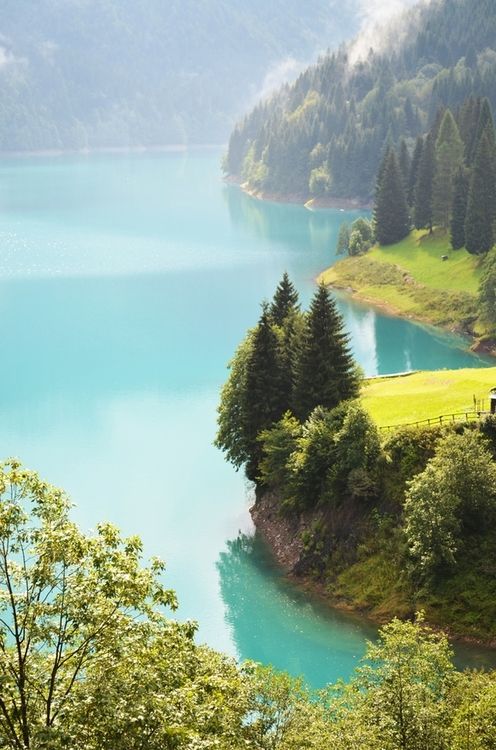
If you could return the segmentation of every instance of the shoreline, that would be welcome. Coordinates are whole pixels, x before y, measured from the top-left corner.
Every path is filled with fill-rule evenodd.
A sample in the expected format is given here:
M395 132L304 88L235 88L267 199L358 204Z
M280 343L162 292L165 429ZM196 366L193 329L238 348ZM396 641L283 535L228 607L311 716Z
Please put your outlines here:
M73 156L77 155L82 156L87 156L101 154L132 154L155 153L186 153L190 151L209 150L213 151L223 149L225 144L165 144L161 145L108 146L65 149L43 149L27 150L5 151L0 150L0 159L4 159L30 157L52 157Z
M270 553L274 563L288 583L309 597L313 598L330 609L356 616L374 626L383 626L399 615L394 612L384 612L380 615L373 613L370 609L348 600L331 595L324 584L298 572L298 552L302 550L303 546L298 533L305 529L310 519L302 515L298 520L281 518L276 510L276 495L259 495L249 510L257 533ZM496 652L496 636L486 640L454 631L447 625L439 626L426 621L427 625L437 632L444 633L452 642L467 646L477 647Z
M435 330L452 334L466 340L466 350L473 353L492 358L496 358L496 340L484 341L472 331L461 327L438 324L427 316L415 315L402 310L391 303L361 294L358 290L350 286L336 282L325 282L322 277L328 269L324 269L314 279L317 284L322 280L329 287L356 301L382 312L392 317L396 317L429 326ZM355 199L323 198L313 198L307 195L296 194L272 193L251 188L248 183L235 176L230 175L224 178L225 183L237 187L248 196L260 201L296 205L301 205L310 210L330 209L344 211L368 211L372 210L372 204Z
M323 197L316 198L306 194L293 193L289 194L259 190L250 187L249 184L234 176L228 176L224 178L225 183L231 185L238 187L241 191L250 197L263 202L268 202L293 205L300 205L310 210L324 210L329 209L343 211L370 211L372 208L372 204L358 199Z
M453 327L441 324L437 324L426 316L416 315L406 312L395 306L391 303L373 298L363 294L352 287L345 285L340 285L339 282L326 282L326 286L346 297L378 310L392 317L400 318L428 326L438 331L458 336L466 340L467 346L467 351L484 356L496 358L496 342L488 343L482 341L472 331L459 327ZM325 271L324 271L315 278L317 284Z

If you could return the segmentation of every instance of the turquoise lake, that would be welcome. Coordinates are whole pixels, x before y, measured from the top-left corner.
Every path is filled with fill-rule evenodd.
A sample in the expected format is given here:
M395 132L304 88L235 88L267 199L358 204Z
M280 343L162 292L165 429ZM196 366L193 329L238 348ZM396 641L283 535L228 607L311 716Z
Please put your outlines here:
M311 212L302 207L261 203L222 183L219 172L220 150L181 153L124 154L6 159L0 162L0 311L4 351L0 377L0 442L2 456L15 455L52 482L67 489L76 505L74 516L88 530L100 520L112 520L127 533L140 533L148 555L159 555L167 561L167 583L178 591L181 617L200 621L199 639L241 658L256 659L302 675L315 687L350 675L375 629L358 619L333 612L295 592L275 571L265 551L253 541L249 513L251 490L213 446L219 388L227 375L226 364L247 328L256 322L262 298L270 298L284 270L290 273L306 305L312 293L316 274L332 261L339 223L353 217L340 211ZM483 361L467 353L458 339L339 300L356 356L368 375L409 370L480 366ZM461 657L472 664L488 657L484 652L469 651Z

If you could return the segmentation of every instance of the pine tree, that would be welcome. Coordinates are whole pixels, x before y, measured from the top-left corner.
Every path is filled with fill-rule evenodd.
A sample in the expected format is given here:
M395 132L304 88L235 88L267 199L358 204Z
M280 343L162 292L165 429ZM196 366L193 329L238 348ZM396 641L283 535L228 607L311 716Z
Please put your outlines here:
M490 324L493 329L496 325L496 254L493 252L488 254L485 260L479 293L479 299L481 314L485 322Z
M481 111L481 98L470 97L463 105L460 114L460 132L465 145L465 161L468 167L472 166L475 157L475 153L478 142L477 136L478 132L478 127Z
M276 290L270 309L270 317L275 324L282 326L288 315L293 311L299 309L298 298L298 293L288 276L287 272L285 272Z
M404 107L405 119L405 124L408 132L411 136L415 136L417 134L419 125L418 120L418 113L414 109L411 100L408 96L405 101Z
M304 421L317 405L332 409L343 400L354 398L358 395L359 385L354 362L348 346L348 338L343 329L343 321L337 310L336 305L325 286L320 285L312 301L310 309L306 317L305 326L296 366L296 381L294 405L295 413Z
M489 99L485 98L481 100L480 111L475 138L475 149L474 156L483 134L488 130L490 130L489 137L494 139L494 124Z
M433 214L432 200L435 165L435 143L433 133L429 133L425 139L418 171L417 181L415 191L414 214L414 224L417 229L428 228L432 232Z
M388 142L383 154L379 167L377 174L376 181L376 193L377 195L377 190L382 181L388 160L393 147L390 143L388 137Z
M459 249L465 247L465 224L467 211L467 207L469 183L468 176L463 167L460 167L455 175L453 195L452 214L450 229L450 236L453 249Z
M441 125L445 115L446 109L444 105L438 107L435 118L430 131L432 133L434 140L434 144L439 134Z
M403 180L405 191L408 191L409 178L410 172L411 162L409 152L406 142L403 138L400 144L399 160L399 164L400 170Z
M273 323L278 326L278 355L280 400L283 412L291 409L295 377L295 363L296 357L295 353L297 349L302 325L302 317L298 300L298 294L287 273L284 273L283 277L276 290L270 310L270 316Z
M376 240L383 245L388 245L398 242L409 234L410 222L403 181L395 151L391 148L387 153L383 164L380 170L377 185L374 212L374 221Z
M484 99L481 106L481 112L479 124L480 137L486 136L488 141L489 149L488 160L486 166L488 188L489 194L496 194L496 133L494 123L491 112L490 105L487 99ZM489 208L492 222L496 221L496 200L489 203Z
M453 201L453 195L454 177L463 160L463 145L456 122L450 110L447 108L441 122L435 148L435 155L436 167L433 190L433 221L445 229L449 228L451 210Z
M422 136L418 136L415 147L411 163L408 185L408 192L407 196L408 204L411 208L414 206L415 198L415 189L417 181L419 168L424 144L424 140Z
M253 336L252 349L247 364L247 372L243 395L243 402L240 406L243 416L243 431L248 453L250 457L246 466L247 477L252 480L257 479L258 465L261 455L260 445L257 439L260 432L269 427L282 416L288 405L284 403L281 385L281 367L278 352L278 339L273 327L267 304L262 308L262 314Z
M496 177L494 170L492 147L488 133L484 131L477 149L469 192L465 227L466 249L473 254L482 254L488 251L494 243L493 226L494 207L496 200Z

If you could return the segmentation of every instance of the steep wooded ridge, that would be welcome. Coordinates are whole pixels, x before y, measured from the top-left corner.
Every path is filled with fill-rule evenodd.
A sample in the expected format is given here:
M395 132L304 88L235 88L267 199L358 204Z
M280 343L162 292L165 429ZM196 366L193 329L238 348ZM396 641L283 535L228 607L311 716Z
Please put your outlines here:
M318 64L307 69L292 86L286 85L270 99L261 103L236 127L231 136L225 164L226 173L249 183L250 187L266 192L301 196L327 196L333 198L358 198L366 202L372 198L378 167L388 145L398 145L403 137L413 147L414 138L430 128L440 107L447 106L455 110L470 96L487 96L494 108L496 100L496 9L492 0L433 0L428 4L421 4L403 13L381 42L383 51L371 51L357 59L357 44L352 44L322 58Z
M0 21L0 150L11 150L225 142L236 117L254 102L268 72L290 57L304 62L313 59L318 52L354 33L357 27L356 0L343 3L313 0L301 4L294 0L274 0L269 4L254 0L242 4L219 0L203 3L196 0L35 0L4 0Z

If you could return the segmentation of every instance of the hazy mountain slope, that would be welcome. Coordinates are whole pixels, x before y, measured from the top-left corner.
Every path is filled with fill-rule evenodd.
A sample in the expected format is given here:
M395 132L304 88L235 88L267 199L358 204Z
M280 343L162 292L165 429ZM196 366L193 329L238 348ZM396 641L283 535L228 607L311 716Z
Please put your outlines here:
M196 142L222 142L228 135L234 119L255 101L268 72L283 70L288 57L309 62L318 50L333 45L356 31L358 0L304 0L180 0L3 0L0 19L0 149L18 149Z
M373 191L377 169L387 143L397 144L404 137L411 146L416 135L426 131L442 104L456 109L469 95L488 96L496 106L496 6L493 0L431 0L405 12L394 26L377 39L377 51L369 52L362 39L336 54L327 56L317 65L310 68L291 86L286 86L269 101L260 104L232 133L226 167L228 173L241 177L256 187L274 192L370 198Z

